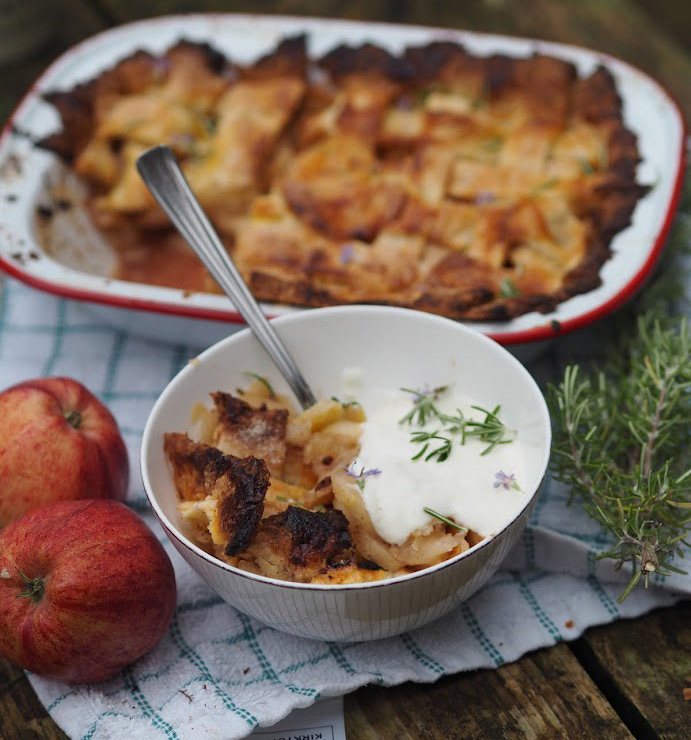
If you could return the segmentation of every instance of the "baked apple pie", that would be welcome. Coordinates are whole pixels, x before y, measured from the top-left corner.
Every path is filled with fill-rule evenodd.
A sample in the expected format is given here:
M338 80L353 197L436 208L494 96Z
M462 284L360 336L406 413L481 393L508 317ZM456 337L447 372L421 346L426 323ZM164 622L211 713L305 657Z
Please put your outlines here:
M91 218L116 248L120 259L116 277L196 291L215 291L213 283L160 211L135 170L136 158L151 145L166 143L174 150L190 183L257 299L304 306L368 302L416 308L459 319L504 320L532 311L548 312L565 299L595 288L613 236L626 227L644 188L635 181L638 155L635 137L625 126L614 79L604 67L581 77L572 63L553 57L474 56L457 43L441 40L394 54L375 45L341 46L316 59L308 57L304 36L284 39L272 52L249 65L239 65L208 46L181 41L159 57L140 51L85 85L46 96L60 114L63 128L40 143L60 155L89 187L88 206Z

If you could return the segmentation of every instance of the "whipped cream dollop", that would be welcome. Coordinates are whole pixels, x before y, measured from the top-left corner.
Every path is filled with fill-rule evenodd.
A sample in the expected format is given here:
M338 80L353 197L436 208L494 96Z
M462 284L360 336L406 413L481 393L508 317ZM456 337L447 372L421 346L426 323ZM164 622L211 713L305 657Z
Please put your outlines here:
M398 389L369 394L363 405L367 419L363 425L360 453L349 469L357 478L365 505L376 531L387 543L402 545L410 535L435 520L424 509L429 509L486 537L496 532L527 500L521 484L527 480L531 456L520 436L503 417L500 409L496 416L505 423L504 442L484 454L490 444L477 437L467 437L463 444L460 432L448 432L449 425L432 413L422 427L414 421L402 421L413 408L415 394ZM482 422L487 417L484 412L473 407L476 403L452 385L435 397L434 405L441 415L457 417L459 409L465 419ZM428 454L445 443L443 439L430 439L426 452L419 459L413 459L425 443L412 441L412 433L420 431L437 433L451 442L448 457L440 462L437 456L425 461Z

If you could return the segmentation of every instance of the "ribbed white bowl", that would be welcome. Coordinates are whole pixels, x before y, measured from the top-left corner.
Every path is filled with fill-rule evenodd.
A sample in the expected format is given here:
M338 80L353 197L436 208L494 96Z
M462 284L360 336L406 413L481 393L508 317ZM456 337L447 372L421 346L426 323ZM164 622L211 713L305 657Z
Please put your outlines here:
M273 322L318 398L341 394L343 367L359 367L368 388L431 387L453 383L482 407L501 405L503 419L529 447L531 466L514 514L491 536L459 556L438 565L406 576L372 583L337 586L289 583L247 573L221 562L194 544L182 533L176 508L177 496L162 447L165 432L189 430L191 410L196 402L208 403L209 394L217 390L231 391L248 383L247 371L264 375L279 392L288 391L268 357L248 329L243 330L214 345L185 367L170 383L154 406L144 432L141 455L142 480L153 509L177 550L226 602L276 628L300 636L333 641L360 641L397 635L436 619L467 598L491 576L522 533L547 466L551 436L547 408L541 392L528 372L512 355L487 337L454 321L415 311L377 306L352 306L321 309L285 316Z

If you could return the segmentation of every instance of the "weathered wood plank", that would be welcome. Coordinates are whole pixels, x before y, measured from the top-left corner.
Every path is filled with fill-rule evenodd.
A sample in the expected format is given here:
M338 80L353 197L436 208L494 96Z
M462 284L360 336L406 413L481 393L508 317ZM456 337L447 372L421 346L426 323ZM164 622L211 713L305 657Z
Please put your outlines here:
M23 671L0 658L0 740L67 740L67 737L50 718L39 701Z
M407 684L393 688L365 687L346 698L346 729L349 740L418 740L423 737L432 740L503 740L510 738L537 740L559 738L563 740L616 740L633 737L565 644L537 652L496 670L477 671L445 678L432 685Z
M690 706L684 701L683 690L691 674L691 602L671 609L661 610L639 620L624 621L590 631L571 649L563 644L549 650L539 651L495 671L480 671L448 677L432 685L410 684L392 688L366 687L346 698L346 719L349 740L416 740L421 737L483 740L560 737L569 740L606 740L632 737L615 712L622 714L639 738L660 736L661 740L681 740L687 737ZM40 738L64 740L64 735L52 722L34 694L23 672L0 659L0 738ZM578 660L594 675L595 684Z
M657 610L641 620L623 621L589 631L571 647L575 655L601 687L607 698L639 738L656 736L664 740L684 740L689 737L691 722L691 703L685 700L683 690L691 685L691 601L686 601L673 609Z

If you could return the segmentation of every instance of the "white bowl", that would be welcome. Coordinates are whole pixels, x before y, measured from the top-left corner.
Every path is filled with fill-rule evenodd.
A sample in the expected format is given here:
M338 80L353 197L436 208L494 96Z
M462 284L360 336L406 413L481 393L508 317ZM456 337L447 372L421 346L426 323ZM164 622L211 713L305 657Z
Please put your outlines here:
M372 306L347 306L312 310L275 319L273 323L318 398L341 394L344 367L360 367L366 388L431 387L453 383L479 405L489 407L501 404L503 421L530 447L531 464L516 511L496 532L462 554L440 564L408 575L371 583L334 586L286 582L247 573L218 560L193 543L182 533L176 506L178 499L163 448L164 433L190 431L192 407L199 402L207 404L210 392L233 389L246 384L248 370L265 376L279 392L288 392L288 388L250 330L242 330L211 347L185 367L166 388L155 405L145 427L141 453L142 476L150 504L176 549L221 597L236 608L276 628L299 636L332 641L358 641L393 636L435 620L464 600L486 582L518 539L533 507L548 461L551 435L548 411L540 390L526 369L508 352L489 338L456 322L430 314L396 308Z

